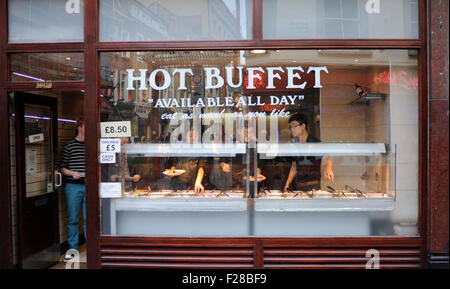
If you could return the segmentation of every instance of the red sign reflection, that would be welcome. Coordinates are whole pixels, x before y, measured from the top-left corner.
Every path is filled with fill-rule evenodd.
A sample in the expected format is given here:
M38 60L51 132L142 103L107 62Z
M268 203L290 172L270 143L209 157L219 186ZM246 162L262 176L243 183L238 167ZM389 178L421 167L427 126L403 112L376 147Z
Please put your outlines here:
M417 90L418 84L418 77L416 76L412 76L406 71L402 70L400 71L391 73L386 71L378 74L374 79L375 83L379 85L390 85L404 88L410 90Z

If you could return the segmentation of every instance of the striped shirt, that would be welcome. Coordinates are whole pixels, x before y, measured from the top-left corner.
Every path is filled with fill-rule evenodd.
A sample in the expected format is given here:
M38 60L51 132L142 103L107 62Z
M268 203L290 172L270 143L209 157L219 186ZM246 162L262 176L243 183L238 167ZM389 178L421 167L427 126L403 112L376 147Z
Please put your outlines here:
M60 168L65 168L69 170L78 172L85 173L85 143L80 141L73 139L66 143L61 153ZM70 183L79 183L84 184L84 178L79 179L75 181L72 177L66 176L66 181Z

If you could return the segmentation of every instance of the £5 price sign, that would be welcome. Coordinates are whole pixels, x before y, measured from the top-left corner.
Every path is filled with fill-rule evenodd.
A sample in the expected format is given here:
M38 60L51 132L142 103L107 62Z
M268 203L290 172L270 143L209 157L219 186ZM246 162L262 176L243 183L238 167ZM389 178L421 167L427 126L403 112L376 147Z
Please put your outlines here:
M100 153L120 153L121 151L121 139L119 138L101 138L100 141Z

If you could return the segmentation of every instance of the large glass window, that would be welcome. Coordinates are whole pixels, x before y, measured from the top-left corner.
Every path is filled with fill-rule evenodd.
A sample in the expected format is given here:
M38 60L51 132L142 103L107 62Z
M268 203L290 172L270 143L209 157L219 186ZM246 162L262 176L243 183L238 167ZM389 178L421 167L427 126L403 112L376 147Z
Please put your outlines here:
M418 191L418 87L417 50L265 50L261 51L217 50L213 51L165 51L101 53L100 125L101 131L99 158L101 163L102 234L114 235L175 236L334 236L417 235Z
M9 43L39 43L62 42L84 42L84 0L41 0L37 1L27 0L8 0Z
M178 0L170 1L148 0L128 0L124 1L110 0L100 0L100 41L139 41L196 40L239 40L252 38L252 0L202 0L188 1Z
M381 39L390 38L417 39L419 35L419 17L418 0L392 0L388 1L382 0L263 0L263 37L267 39L320 39L377 38Z

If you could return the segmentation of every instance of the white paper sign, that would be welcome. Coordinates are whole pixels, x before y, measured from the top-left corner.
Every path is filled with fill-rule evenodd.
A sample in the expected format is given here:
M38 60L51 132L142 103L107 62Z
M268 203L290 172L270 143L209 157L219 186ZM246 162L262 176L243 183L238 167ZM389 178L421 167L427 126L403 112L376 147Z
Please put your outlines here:
M120 121L118 122L101 122L100 124L101 132L101 136L102 138L107 137L130 137L131 135L131 122L129 121Z
M100 153L100 162L101 164L116 163L116 154L114 153Z
M122 196L122 190L121 183L119 182L101 182L100 185L100 190L101 198L121 198Z
M101 138L100 141L100 153L117 153L121 152L121 139L119 138Z
M32 143L38 142L40 141L44 141L44 136L41 132L40 134L36 134L32 135L29 136L29 142Z
M37 171L37 153L35 149L26 149L26 169L27 175L36 175Z

